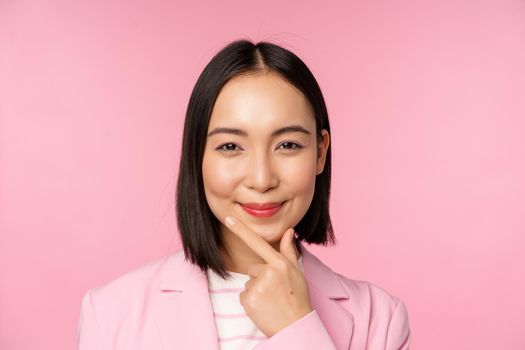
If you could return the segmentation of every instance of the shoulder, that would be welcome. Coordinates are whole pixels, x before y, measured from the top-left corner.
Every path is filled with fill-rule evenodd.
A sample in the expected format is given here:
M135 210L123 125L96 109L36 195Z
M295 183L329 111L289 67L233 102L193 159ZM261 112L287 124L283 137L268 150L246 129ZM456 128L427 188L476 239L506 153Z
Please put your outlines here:
M368 281L349 278L339 273L334 272L342 285L349 296L349 300L354 300L355 303L359 302L360 303L366 302L373 303L384 311L394 311L401 301L397 296L393 294L383 287Z
M109 281L94 287L85 292L84 297L85 300L88 296L92 303L97 304L100 309L111 310L118 313L120 311L125 312L135 305L140 306L149 298L157 292L159 287L161 274L169 260L177 257L183 252L180 250L176 252L150 261L140 266L134 268L120 275Z
M318 257L307 249L305 245L301 244L301 250L303 253L303 263L306 275L314 284L322 290L331 298L336 300L344 306L349 306L357 308L365 305L372 304L383 313L387 311L393 311L398 306L400 299L385 289L374 283L368 281L350 278L338 272L333 269Z
M335 271L305 248L304 261L309 272L309 276L318 289L324 290L326 295L336 302L338 306L344 309L352 319L353 326L352 339L352 348L396 350L408 350L411 340L411 335L409 327L408 313L405 305L400 298L383 287L368 281L350 278Z
M376 347L391 349L407 349L411 341L411 334L409 324L409 317L407 309L404 302L398 297L379 285L368 281L352 279L338 273L334 272L350 298L341 303L354 317L355 333L361 335L360 339L367 339L367 346Z
M182 252L180 251L155 259L128 271L105 283L87 290L82 298L77 328L77 342L79 350L90 349L123 349L138 348L134 341L146 341L139 348L157 348L161 347L156 342L156 331L151 321L153 316L152 312L158 300L161 278L169 262L178 262ZM178 268L178 264L173 265Z

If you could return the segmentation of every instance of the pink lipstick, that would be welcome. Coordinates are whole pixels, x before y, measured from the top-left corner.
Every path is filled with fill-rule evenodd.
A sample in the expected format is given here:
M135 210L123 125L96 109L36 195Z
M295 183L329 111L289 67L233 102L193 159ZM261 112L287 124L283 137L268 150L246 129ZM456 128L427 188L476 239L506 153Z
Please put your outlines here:
M281 203L244 203L240 206L248 213L253 216L258 217L270 217L279 211L282 206L283 202Z

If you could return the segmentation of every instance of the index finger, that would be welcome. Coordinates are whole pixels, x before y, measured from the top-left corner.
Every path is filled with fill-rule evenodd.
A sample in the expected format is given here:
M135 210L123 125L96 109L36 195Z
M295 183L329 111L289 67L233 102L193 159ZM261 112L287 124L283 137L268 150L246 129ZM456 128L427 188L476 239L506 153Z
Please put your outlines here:
M231 230L231 231L241 238L249 247L268 263L273 263L279 259L280 253L276 252L274 248L260 236L239 220L230 216L229 216L224 219L226 224Z

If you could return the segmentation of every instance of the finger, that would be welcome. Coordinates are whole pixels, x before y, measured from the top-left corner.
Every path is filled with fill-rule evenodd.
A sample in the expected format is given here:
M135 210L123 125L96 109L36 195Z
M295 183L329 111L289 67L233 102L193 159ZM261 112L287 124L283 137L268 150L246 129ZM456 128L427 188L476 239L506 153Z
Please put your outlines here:
M253 286L256 281L255 279L251 279L249 280L244 284L244 288L246 291L250 291L250 290Z
M266 263L254 263L249 265L248 265L246 269L248 274L250 277L251 278L257 278L267 265Z
M280 245L280 250L281 254L285 256L295 267L299 268L298 257L295 246L294 241L294 237L295 233L292 227L286 231L281 240Z
M252 230L242 222L239 220L230 216L225 218L225 222L232 232L241 238L244 242L247 245L258 255L265 261L270 264L274 263L281 258L279 253L265 240L258 234Z

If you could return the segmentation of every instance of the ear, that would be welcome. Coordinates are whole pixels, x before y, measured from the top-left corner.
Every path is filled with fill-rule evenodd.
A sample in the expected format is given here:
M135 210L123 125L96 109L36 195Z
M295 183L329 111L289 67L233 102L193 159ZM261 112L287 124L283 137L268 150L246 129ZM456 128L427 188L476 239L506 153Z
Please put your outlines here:
M322 129L324 130L321 130L321 138L318 143L317 160L317 175L321 174L323 172L326 159L326 156L327 152L330 142L330 137L328 132L326 129Z

